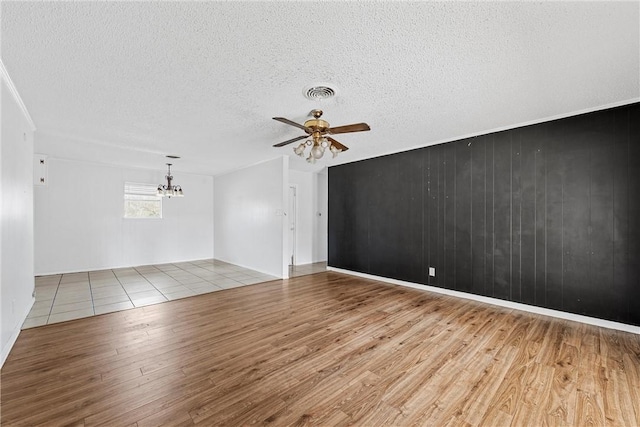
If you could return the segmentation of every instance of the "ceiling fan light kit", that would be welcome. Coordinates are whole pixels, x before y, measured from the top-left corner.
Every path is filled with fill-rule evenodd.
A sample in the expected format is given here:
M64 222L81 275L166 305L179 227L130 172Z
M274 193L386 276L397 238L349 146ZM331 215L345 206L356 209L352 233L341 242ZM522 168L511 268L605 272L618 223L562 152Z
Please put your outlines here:
M338 155L342 150L333 145L330 145L330 150L332 154L332 158L336 158Z
M359 123L331 128L328 122L320 118L323 114L322 110L312 110L313 119L308 120L302 125L282 117L273 117L274 120L299 128L305 131L307 135L300 136L274 145L274 147L281 147L308 137L306 141L301 143L293 149L294 153L299 156L304 157L306 147L311 147L308 157L306 158L307 162L314 164L318 159L322 158L327 147L335 159L340 152L348 150L349 148L327 135L335 134L365 131L371 130L367 123Z

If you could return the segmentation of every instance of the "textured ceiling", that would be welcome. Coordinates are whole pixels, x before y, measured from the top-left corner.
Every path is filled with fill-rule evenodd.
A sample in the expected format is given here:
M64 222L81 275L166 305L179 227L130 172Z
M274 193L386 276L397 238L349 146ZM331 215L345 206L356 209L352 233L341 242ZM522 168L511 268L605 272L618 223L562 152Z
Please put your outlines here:
M270 119L280 115L302 123L312 108L322 108L332 126L366 121L372 131L335 137L352 149L333 160L324 158L314 169L506 127L637 100L640 96L640 2L494 2L419 2L1 2L2 59L36 125L37 151L61 157L164 169L164 154L182 155L173 170L217 174L291 152L291 148L271 148L273 144L302 134L297 129ZM303 97L303 87L320 82L332 83L338 90L338 96L329 101L311 101ZM292 156L291 168L309 170L305 160Z

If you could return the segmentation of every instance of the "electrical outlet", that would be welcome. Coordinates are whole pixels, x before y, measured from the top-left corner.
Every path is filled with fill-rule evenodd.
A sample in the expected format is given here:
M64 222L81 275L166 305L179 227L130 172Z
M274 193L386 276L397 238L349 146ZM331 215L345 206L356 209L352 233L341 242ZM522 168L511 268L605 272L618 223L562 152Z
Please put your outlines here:
M429 276L431 277L435 277L436 275L436 269L433 267L429 267Z

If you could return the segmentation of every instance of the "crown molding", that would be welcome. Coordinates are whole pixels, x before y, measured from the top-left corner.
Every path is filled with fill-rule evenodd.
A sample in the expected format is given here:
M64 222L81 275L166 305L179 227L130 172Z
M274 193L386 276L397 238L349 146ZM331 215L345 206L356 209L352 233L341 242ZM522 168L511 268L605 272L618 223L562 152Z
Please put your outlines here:
M18 105L29 125L32 131L36 131L36 127L28 111L13 82L8 73L4 64L0 58L0 74L1 78L5 81L10 92Z

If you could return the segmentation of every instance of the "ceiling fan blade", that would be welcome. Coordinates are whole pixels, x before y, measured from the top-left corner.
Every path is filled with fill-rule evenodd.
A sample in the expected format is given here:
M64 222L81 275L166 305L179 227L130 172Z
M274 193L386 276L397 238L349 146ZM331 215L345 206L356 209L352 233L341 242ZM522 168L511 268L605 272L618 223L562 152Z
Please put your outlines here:
M297 123L285 118L281 117L273 117L274 120L279 121L286 124L302 129L309 134L311 134L312 132L313 131L309 128L303 125Z
M281 147L297 141L308 137L308 135L304 135L276 144L272 146L275 147Z
M358 123L355 124L340 126L327 129L327 131L331 134L347 133L352 132L369 131L370 129L369 125L365 123Z
M332 145L343 152L348 150L349 148L336 140L330 137L326 137L326 139L330 141Z

